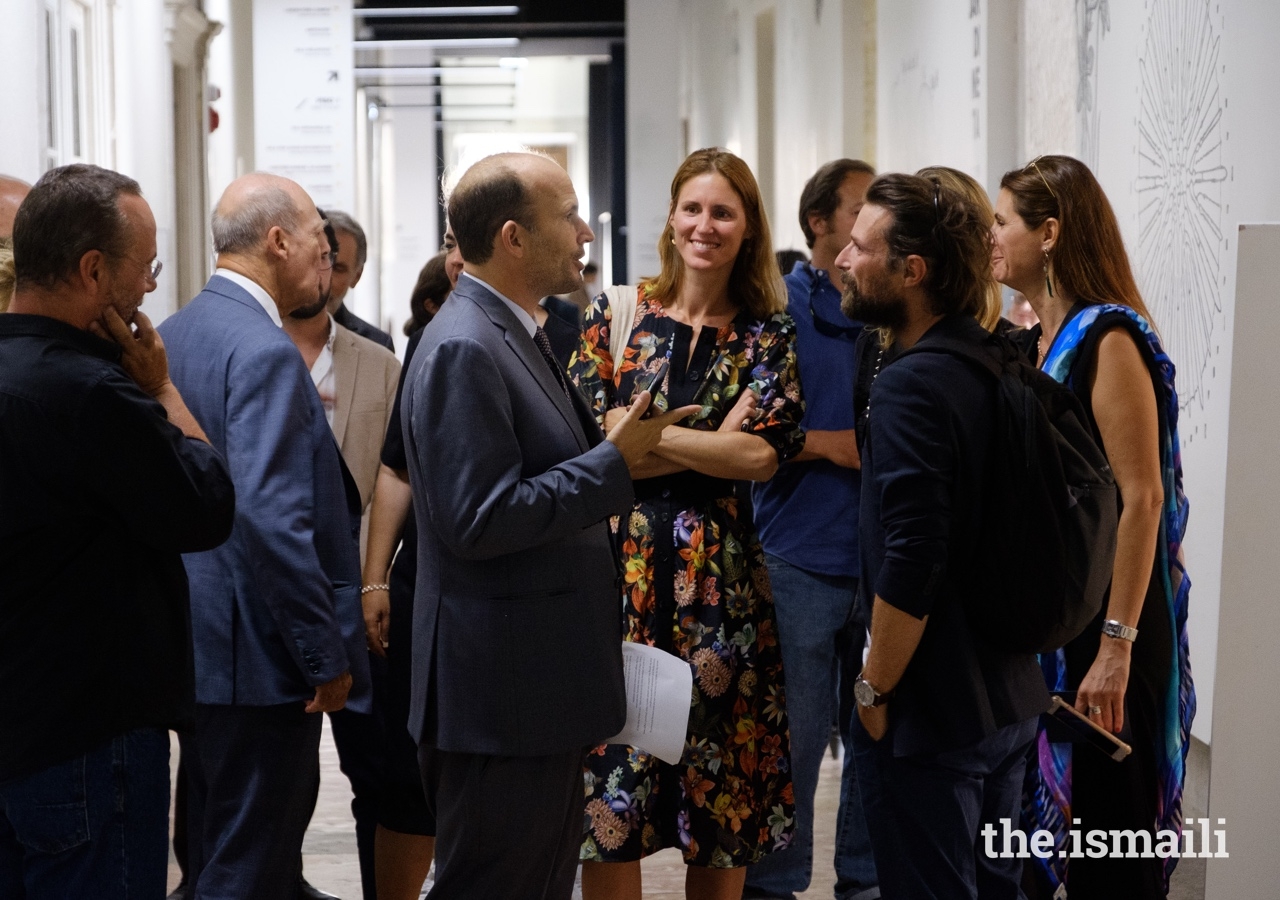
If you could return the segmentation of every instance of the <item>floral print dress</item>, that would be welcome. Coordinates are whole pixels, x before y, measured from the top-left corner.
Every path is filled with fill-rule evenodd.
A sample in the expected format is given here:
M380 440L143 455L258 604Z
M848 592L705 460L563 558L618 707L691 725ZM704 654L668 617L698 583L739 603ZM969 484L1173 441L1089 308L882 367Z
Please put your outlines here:
M688 864L713 867L742 867L788 845L794 832L794 805L782 663L770 586L758 535L739 515L732 482L689 471L636 482L637 503L616 529L624 567L625 639L657 646L686 659L693 671L692 709L684 753L678 766L669 765L632 746L602 745L589 754L585 772L586 818L582 860L630 862L667 847L680 847ZM603 293L588 308L581 347L569 363L570 376L589 399L598 418L648 386L666 359L670 370L653 397L664 409L694 403L703 408L683 424L699 430L716 430L749 385L761 395L757 415L744 429L765 439L785 461L802 449L800 385L794 350L794 323L783 313L758 322L741 312L731 324L694 335L693 329L668 317L662 305L647 299L641 287L624 357L617 365L610 355L611 310Z

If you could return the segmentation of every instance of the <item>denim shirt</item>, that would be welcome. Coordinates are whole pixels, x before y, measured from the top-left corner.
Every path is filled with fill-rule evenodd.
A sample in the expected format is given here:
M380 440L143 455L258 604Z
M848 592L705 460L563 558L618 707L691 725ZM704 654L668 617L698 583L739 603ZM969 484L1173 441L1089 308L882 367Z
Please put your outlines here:
M754 485L752 492L755 519L765 551L809 572L833 576L857 577L859 573L858 524L861 475L858 470L841 467L825 459L784 463L770 481ZM825 274L800 261L784 279L789 294L788 312L796 325L796 353L806 410L800 424L804 430L836 431L853 429L854 346L861 324L849 321L840 310L841 294ZM832 325L845 331L830 336ZM815 326L814 313L822 320Z

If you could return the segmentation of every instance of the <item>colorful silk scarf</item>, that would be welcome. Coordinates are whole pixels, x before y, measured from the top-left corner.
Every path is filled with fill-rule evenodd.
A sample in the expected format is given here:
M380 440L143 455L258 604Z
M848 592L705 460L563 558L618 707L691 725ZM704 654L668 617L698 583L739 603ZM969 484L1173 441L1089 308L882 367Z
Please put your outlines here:
M1091 305L1064 324L1050 349L1042 369L1059 382L1075 389L1072 371L1086 334L1102 315L1124 313L1144 335L1153 361L1152 377L1162 389L1157 400L1165 403L1160 452L1165 501L1162 513L1155 564L1172 626L1174 656L1167 662L1171 670L1159 728L1155 736L1159 796L1155 829L1182 832L1182 797L1191 726L1197 703L1190 669L1187 620L1190 583L1180 550L1190 508L1184 495L1177 423L1179 410L1174 378L1175 368L1150 324L1131 308L1118 305ZM1057 851L1067 847L1071 818L1071 745L1050 743L1042 727L1035 742L1039 765L1029 767L1024 796L1024 828L1052 831ZM1060 651L1040 656L1042 669L1051 692L1067 689L1065 655ZM1054 853L1050 859L1036 860L1054 892L1065 882L1068 860ZM1178 858L1165 860L1166 889Z

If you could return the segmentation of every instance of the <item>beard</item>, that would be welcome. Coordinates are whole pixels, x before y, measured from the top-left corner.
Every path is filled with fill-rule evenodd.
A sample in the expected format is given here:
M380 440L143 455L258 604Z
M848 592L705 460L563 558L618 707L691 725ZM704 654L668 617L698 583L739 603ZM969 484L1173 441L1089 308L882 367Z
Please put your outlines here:
M324 291L319 296L315 303L305 305L296 309L289 314L289 318L300 320L309 320L325 312L330 298L330 291Z
M135 291L119 288L113 288L108 295L109 304L114 308L126 325L132 325L136 314L143 301L145 295L140 295Z
M867 279L864 287L860 288L854 278L848 272L841 272L842 285L841 310L848 319L861 322L873 327L899 330L906 324L907 312L905 300L900 296L894 295L884 275Z

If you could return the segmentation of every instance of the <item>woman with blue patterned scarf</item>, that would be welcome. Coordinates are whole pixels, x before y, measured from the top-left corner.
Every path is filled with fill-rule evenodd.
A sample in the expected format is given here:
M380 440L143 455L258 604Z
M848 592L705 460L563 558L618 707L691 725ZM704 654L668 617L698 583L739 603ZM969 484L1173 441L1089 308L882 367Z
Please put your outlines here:
M1188 656L1187 609L1189 586L1180 550L1187 519L1177 429L1178 406L1173 365L1163 349L1136 285L1114 213L1097 180L1083 163L1066 156L1043 156L1003 177L993 227L993 273L998 281L1025 294L1041 323L1026 334L1026 348L1039 367L1074 390L1114 471L1122 505L1111 588L1099 618L1061 652L1042 655L1042 667L1052 692L1075 691L1075 708L1101 727L1123 735L1134 751L1120 763L1086 747L1051 742L1043 730L1038 737L1024 795L1024 829L1047 829L1057 837L1052 858L1035 860L1035 885L1049 898L1065 884L1070 896L1089 900L1165 898L1176 858L1062 857L1057 851L1075 849L1068 832L1118 829L1147 834L1154 849L1181 833L1184 768L1196 703Z

